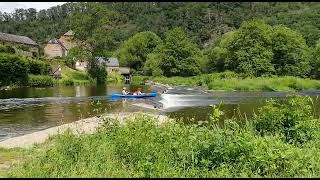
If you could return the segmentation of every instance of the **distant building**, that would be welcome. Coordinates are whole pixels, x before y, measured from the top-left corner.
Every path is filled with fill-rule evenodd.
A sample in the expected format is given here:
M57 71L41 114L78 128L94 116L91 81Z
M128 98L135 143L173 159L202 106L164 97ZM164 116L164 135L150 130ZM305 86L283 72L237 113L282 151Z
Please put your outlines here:
M0 32L0 43L4 45L8 45L13 47L15 50L17 55L18 54L23 56L34 57L34 58L38 57L39 53L39 47L37 43L28 37L24 36L15 35L11 34L3 33Z
M125 78L125 82L130 82L131 78L131 74L130 69L129 67L121 67L119 66L119 62L117 58L111 57L108 59L106 61L104 57L96 57L98 65L106 67L107 73L116 72L117 72L124 76Z
M47 44L44 49L44 54L46 58L63 57L65 57L70 49L77 46L77 44L74 39L74 34L71 30L67 32L58 39L51 39Z

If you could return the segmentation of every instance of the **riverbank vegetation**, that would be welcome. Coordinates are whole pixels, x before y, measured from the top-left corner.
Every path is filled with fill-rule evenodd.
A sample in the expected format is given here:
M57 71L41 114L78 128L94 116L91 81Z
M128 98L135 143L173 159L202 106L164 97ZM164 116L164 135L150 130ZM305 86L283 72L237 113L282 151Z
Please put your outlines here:
M163 84L166 84L172 86L198 86L204 89L209 90L239 91L291 91L314 90L320 90L320 81L318 80L289 76L283 76L279 77L275 76L271 77L242 77L236 73L228 72L218 73L207 74L190 77L166 77L162 76L158 77L142 76L134 76L132 84L142 84L149 80Z
M319 118L313 113L316 108L311 98L304 96L290 96L285 100L268 100L251 119L240 118L225 119L223 112L217 106L213 106L212 116L208 122L200 124L184 124L180 121L165 122L159 125L156 117L143 114L128 118L126 124L119 124L116 120L105 119L105 124L96 133L88 135L74 135L69 132L52 138L44 144L39 145L28 151L29 155L24 162L12 167L5 176L10 177L316 177L320 175L319 143L320 139Z

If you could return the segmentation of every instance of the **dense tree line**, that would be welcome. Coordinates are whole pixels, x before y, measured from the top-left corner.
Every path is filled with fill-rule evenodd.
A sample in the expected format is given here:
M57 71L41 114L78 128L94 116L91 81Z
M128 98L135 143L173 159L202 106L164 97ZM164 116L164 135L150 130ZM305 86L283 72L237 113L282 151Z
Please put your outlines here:
M306 2L224 2L118 2L98 2L100 3L68 3L45 10L37 11L33 8L25 9L17 9L12 13L0 13L0 20L1 22L0 31L10 33L29 36L42 44L51 38L59 36L71 28L70 15L74 12L79 11L79 4L83 7L93 4L95 4L105 10L114 12L118 14L110 26L116 30L113 35L118 41L126 40L125 38L141 31L151 31L163 38L165 33L170 29L177 27L182 27L192 38L196 43L202 46L215 41L224 33L240 27L240 24L244 21L256 18L264 18L273 25L280 23L300 32L306 39L308 45L315 45L316 41L320 38L319 11L320 6L318 3ZM84 21L87 16L83 16Z
M100 56L108 57L115 56L119 58L121 65L131 66L137 73L148 75L183 76L190 76L202 73L218 72L228 70L234 71L247 76L288 75L319 78L319 62L317 54L320 48L318 41L320 37L319 13L320 4L309 2L300 3L286 2L208 2L108 2L70 3L37 12L33 9L24 10L19 8L13 13L0 13L0 31L9 33L27 35L41 43L45 43L50 38L59 36L70 29L74 30L76 38L83 42L81 49L91 54L89 60L90 64L95 64L93 57ZM71 64L73 58L68 56Z

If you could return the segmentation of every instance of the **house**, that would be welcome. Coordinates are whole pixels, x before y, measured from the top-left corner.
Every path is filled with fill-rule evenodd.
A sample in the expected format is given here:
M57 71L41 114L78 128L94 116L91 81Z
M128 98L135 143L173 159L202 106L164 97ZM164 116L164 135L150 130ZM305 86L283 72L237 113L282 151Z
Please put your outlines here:
M111 72L119 72L119 62L117 58L112 57L110 58L106 61L106 69L108 73Z
M15 35L6 33L1 33L0 31L0 43L4 45L8 45L13 47L15 50L16 54L24 56L32 57L37 58L39 54L39 47L37 43L28 37L24 36Z
M130 68L128 67L121 67L119 66L119 62L117 58L111 57L107 60L104 59L106 58L100 57L96 57L96 58L98 65L106 67L107 73L116 72L117 72L124 76L125 78L125 82L128 83L131 81L131 75Z
M49 40L44 49L44 53L45 57L51 59L49 58L60 57L65 57L70 49L77 46L77 44L73 37L74 37L74 35L73 31L70 30L64 34L58 39L53 39Z

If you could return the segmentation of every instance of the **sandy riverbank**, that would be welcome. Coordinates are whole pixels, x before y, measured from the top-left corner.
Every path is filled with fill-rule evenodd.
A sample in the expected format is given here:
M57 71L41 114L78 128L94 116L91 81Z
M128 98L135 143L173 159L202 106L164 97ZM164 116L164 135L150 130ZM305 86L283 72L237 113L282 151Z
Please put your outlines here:
M60 133L62 133L69 129L76 134L83 133L89 134L95 132L95 130L103 124L103 118L110 118L119 119L122 123L125 118L129 116L133 116L138 113L121 113L117 114L113 114L103 115L100 117L95 117L83 119L78 121L50 128L32 133L21 136L10 138L0 142L0 147L7 148L13 148L17 147L24 148L29 148L36 144L42 143L46 141L50 136L56 135ZM161 123L169 119L165 116L161 115L149 114L155 116L159 118L159 123Z

